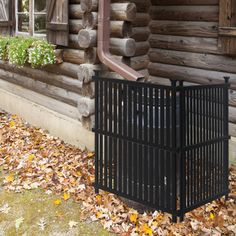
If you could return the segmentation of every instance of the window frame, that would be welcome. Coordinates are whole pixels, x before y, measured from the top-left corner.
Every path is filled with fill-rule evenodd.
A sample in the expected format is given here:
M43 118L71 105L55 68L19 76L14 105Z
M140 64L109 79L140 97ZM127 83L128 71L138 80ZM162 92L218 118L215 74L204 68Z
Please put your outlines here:
M15 0L15 34L18 36L33 37L42 39L46 39L47 37L47 33L45 32L45 34L38 34L33 31L35 31L34 26L35 19L35 15L41 15L39 14L45 15L46 19L47 17L47 13L45 10L45 13L35 13L35 0L29 0L29 12L24 14L28 14L29 16L29 32L22 32L18 30L19 23L18 22L18 17L20 13L22 14L23 12L18 12L18 4L19 0ZM46 31L46 25L45 27L45 31Z

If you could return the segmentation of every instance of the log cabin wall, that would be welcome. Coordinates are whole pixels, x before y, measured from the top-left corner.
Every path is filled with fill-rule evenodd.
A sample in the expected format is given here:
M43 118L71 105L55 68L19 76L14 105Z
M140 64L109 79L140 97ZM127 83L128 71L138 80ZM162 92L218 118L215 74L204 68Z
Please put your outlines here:
M78 75L80 64L89 63L94 64L96 59L93 52L89 50L81 48L78 41L78 33L83 27L83 23L82 21L84 12L82 10L80 0L69 0L69 47L61 47L60 51L63 63L44 67L41 69L33 69L29 67L18 68L10 65L7 63L0 61L0 87L5 90L30 100L47 108L74 119L81 121L84 127L89 128L87 123L83 120L87 115L91 105L90 101L94 96L94 89L92 84L85 84L80 80L78 79ZM27 89L25 93L22 94L22 92L17 86ZM82 103L81 109L78 109L78 103Z
M149 56L150 62L148 68L150 75L150 79L158 83L165 84L169 83L168 79L182 79L191 83L199 84L203 84L223 81L223 76L230 76L232 85L232 89L230 92L230 132L232 136L236 136L236 104L235 100L236 94L236 58L230 56L222 55L218 47L219 5L219 0L152 0L152 5L150 9L151 22L150 23L150 30L151 34L149 40L150 45Z

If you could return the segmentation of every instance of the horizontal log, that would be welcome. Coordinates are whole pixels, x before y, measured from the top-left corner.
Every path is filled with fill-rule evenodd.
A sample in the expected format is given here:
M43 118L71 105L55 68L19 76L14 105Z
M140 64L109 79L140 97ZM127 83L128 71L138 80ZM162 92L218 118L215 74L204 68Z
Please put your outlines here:
M137 12L136 17L132 22L133 27L143 27L148 26L151 19L150 14L146 13L138 13Z
M111 5L111 18L112 20L116 20L131 21L131 22L135 20L137 11L136 6L134 3L114 3L112 4Z
M183 51L193 52L202 53L207 53L218 54L220 53L218 49L218 40L213 38L193 37L176 36L170 35L166 35L152 34L149 39L150 47L153 48L165 49Z
M69 46L68 44L69 48L76 49L81 49L81 48L78 42L78 34L69 34ZM80 32L82 29L79 31Z
M98 21L98 13L96 12L86 12L83 14L82 21L83 28L94 29L98 28L97 27Z
M81 120L83 127L89 130L92 130L95 126L95 115L91 115L88 117L82 117L82 120Z
M150 35L150 31L149 27L133 27L132 32L131 38L132 37L137 42L143 41L147 41Z
M86 63L94 64L98 64L99 62L98 54L97 53L97 49L96 47L92 47L92 48L85 49L85 59Z
M8 63L1 61L0 62L0 68L7 71L13 72L17 74L31 78L57 87L65 89L72 92L78 93L82 93L81 88L82 90L82 83L76 79L71 78L63 75L56 75L56 74L45 71L42 69L36 69L29 67L25 66L20 68L13 66Z
M150 45L148 41L145 41L141 42L136 42L136 47L135 56L137 56L146 55L148 52L150 48Z
M77 34L82 28L83 30L82 20L79 20L75 19L73 20L69 20L69 32L72 34Z
M229 91L229 104L234 107L236 107L236 91L231 89Z
M80 4L80 0L69 0L69 4Z
M218 36L218 22L204 22L174 21L169 21L163 20L165 21L152 20L150 23L150 27L151 33L156 34L176 35L179 36L191 36L204 37L217 38Z
M81 64L78 69L78 80L82 82L80 83L90 83L92 81L92 77L95 75L95 71L99 71L102 70L103 66L99 64L100 65L83 64Z
M98 7L98 0L81 0L81 8L83 12L86 12L97 11Z
M183 80L189 82L200 84L206 84L223 83L224 81L224 77L226 76L230 77L231 88L236 90L236 74L229 73L223 72L212 71L194 68L188 68L190 67L172 65L157 63L149 63L148 67L150 75L160 77L177 80Z
M64 49L63 52L63 59L64 61L76 64L81 64L86 62L85 54L85 50L69 49Z
M219 4L219 0L152 0L153 4L158 5L194 5L192 6L197 5L195 6L204 5L217 5Z
M133 2L136 6L137 10L137 12L148 12L151 5L151 1L149 0L145 0L145 4L143 0L132 0L132 4ZM123 3L128 2L127 0L112 0L113 3Z
M81 120L81 116L78 111L77 107L69 105L56 99L49 97L33 91L30 89L23 88L22 86L11 83L0 79L0 88L3 89L8 92L16 95L26 99L35 103L43 106L49 109L50 110L54 111L71 118Z
M129 57L131 57L135 55L136 48L136 44L134 39L128 38L121 39L115 38L110 38L110 49L111 53L118 55Z
M144 56L131 57L130 60L130 65L134 70L138 70L147 69L148 67L149 61L150 63L148 55L142 55Z
M95 30L88 29L84 29L80 31L78 35L78 42L80 47L83 48L88 48L93 47L97 45L97 31Z
M123 38L125 39L119 38L110 38L110 48L111 52L117 55L119 55L129 57L134 55L135 53L135 40L130 38ZM96 30L84 29L85 30L81 30L78 35L78 40L80 47L85 48L87 48L96 47L97 43L97 32Z
M236 62L235 58L231 57L227 57L218 55L207 54L193 53L177 51L166 50L162 49L151 49L149 52L150 61L155 62L157 62L165 64L182 65L182 66L198 68L216 71L219 71L231 73L236 73Z
M132 24L131 22L123 21L111 21L110 27L111 33L111 37L116 38L129 38L133 33L132 28Z
M81 5L79 4L70 4L69 7L69 18L72 19L82 19L83 13L82 8L81 10Z
M116 21L112 20L114 21L110 21L110 33L111 37L116 37L120 38L129 37L132 35L132 23L127 21ZM97 23L98 25L97 18L97 13L95 12L88 12L84 13L82 21L83 27L83 28L90 29L97 29Z
M19 85L23 87L39 93L44 95L58 100L65 103L73 106L77 106L77 102L80 96L76 93L70 92L64 89L56 87L40 81L32 79L28 77L24 76L14 73L0 69L0 78L11 83Z
M93 114L95 113L95 99L91 99L86 97L81 97L78 99L78 103L77 107L80 114L84 117L88 117Z
M50 65L43 67L43 70L54 73L54 74L63 75L77 79L77 75L78 65L76 65L72 63L67 62L63 62L63 63L56 65Z
M176 21L174 20L181 21L201 21L218 22L219 18L219 7L217 6L195 6L197 7L189 6L177 6L173 5L175 6L152 6L150 10L150 14L152 19L155 20L171 20Z

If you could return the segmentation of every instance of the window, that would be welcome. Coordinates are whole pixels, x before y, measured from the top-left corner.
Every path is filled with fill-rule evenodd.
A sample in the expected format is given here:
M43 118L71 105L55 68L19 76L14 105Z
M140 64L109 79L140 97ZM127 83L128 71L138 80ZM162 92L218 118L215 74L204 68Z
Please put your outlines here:
M19 35L27 35L39 37L46 37L46 0L16 0L16 34Z
M68 46L69 42L69 0L0 0L0 35L21 35L39 37L47 38L48 41L56 45L64 46Z

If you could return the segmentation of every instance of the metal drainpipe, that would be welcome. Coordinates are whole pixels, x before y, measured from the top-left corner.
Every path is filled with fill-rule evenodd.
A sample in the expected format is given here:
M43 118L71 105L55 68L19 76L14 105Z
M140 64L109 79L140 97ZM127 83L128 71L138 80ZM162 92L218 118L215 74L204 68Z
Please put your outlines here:
M119 61L113 57L112 56L109 50L110 28L110 0L99 0L98 22L98 56L101 62L105 64L107 66L112 70L116 72L126 79L136 81L144 78L144 76L125 64Z

